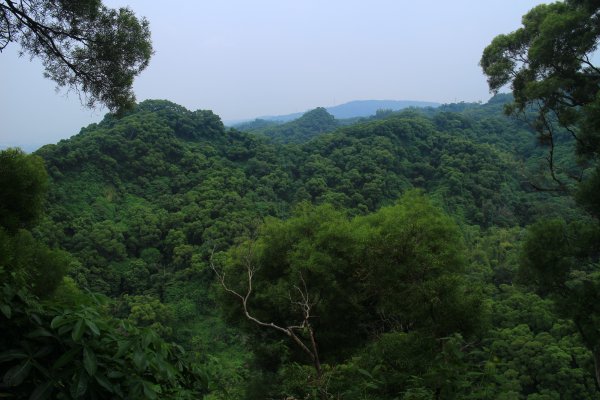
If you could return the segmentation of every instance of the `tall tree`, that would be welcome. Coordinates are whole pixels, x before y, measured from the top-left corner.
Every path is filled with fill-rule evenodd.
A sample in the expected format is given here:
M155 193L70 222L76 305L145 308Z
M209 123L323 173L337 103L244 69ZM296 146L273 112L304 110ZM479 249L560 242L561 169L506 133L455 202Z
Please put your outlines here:
M538 5L523 16L521 28L509 34L498 35L484 51L480 63L487 77L490 89L495 92L510 83L514 96L514 102L505 109L510 114L518 114L534 110L536 114L534 125L542 141L550 146L549 161L551 175L561 190L567 184L557 176L553 159L557 125L571 133L577 142L577 150L582 159L595 162L600 152L600 74L600 67L594 64L594 55L600 39L600 4L593 0L568 0L564 2ZM585 180L580 191L580 199L596 216L600 215L600 199L597 195L600 182L598 164L596 164L594 173L575 178Z
M460 235L452 220L430 204L427 199L418 193L406 194L395 206L383 208L376 213L350 220L342 213L327 205L316 207L305 205L299 208L295 216L285 221L270 219L263 225L256 240L233 248L213 268L225 293L221 299L224 311L255 337L255 349L266 342L274 345L284 339L293 361L309 361L314 369L314 380L305 383L316 385L323 399L329 378L325 374L329 367L345 360L363 346L386 333L398 333L403 340L406 333L432 346L432 358L441 353L445 340L454 334L469 336L478 329L482 309L476 290L467 288L461 274L464 267L463 246ZM270 355L270 360L287 352L280 349L282 354Z
M594 355L597 383L600 388L600 313L597 294L600 283L599 245L600 187L600 67L594 64L594 55L600 40L600 3L596 0L568 0L534 7L523 18L523 27L509 34L497 36L484 51L480 64L488 78L490 90L496 91L510 83L514 94L514 101L505 111L514 114L535 112L534 124L543 142L550 146L548 157L551 175L560 189L565 188L565 182L556 174L553 159L557 128L568 130L576 141L578 155L592 166L577 179L581 181L576 198L595 218L569 223L559 220L540 222L529 230L523 256L522 271L530 277L540 292L553 298L560 312L575 323L584 342Z
M85 96L86 105L92 107L99 103L106 105L112 112L121 112L131 107L135 100L132 88L133 79L147 66L153 51L151 41L148 21L144 18L138 19L130 9L124 7L118 10L106 8L100 0L81 0L77 1L59 0L33 0L27 1L1 0L0 5L0 52L12 42L19 42L22 52L41 59L45 68L45 76L55 81L59 87L67 87Z

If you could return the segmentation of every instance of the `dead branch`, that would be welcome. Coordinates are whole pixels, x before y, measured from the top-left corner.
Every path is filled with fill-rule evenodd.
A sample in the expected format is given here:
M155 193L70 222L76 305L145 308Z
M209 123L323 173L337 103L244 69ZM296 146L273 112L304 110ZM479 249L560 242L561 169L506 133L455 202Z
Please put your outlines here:
M243 262L246 272L246 289L245 293L241 293L233 289L227 285L225 271L217 267L214 263L213 258L215 249L212 250L210 260L210 267L214 272L220 284L226 292L239 299L246 318L259 326L270 328L279 331L287 336L304 352L309 355L317 374L318 379L322 376L322 372L314 330L309 320L312 318L311 311L314 305L310 299L305 279L300 272L300 280L303 287L294 286L300 296L300 300L294 300L290 294L289 298L291 304L297 306L301 311L301 322L294 325L281 326L273 322L265 322L253 316L249 308L249 302L253 289L253 280L258 268L254 263L254 244L251 240L248 244L248 250L243 256ZM305 339L300 335L307 331L309 338L309 342L305 343Z

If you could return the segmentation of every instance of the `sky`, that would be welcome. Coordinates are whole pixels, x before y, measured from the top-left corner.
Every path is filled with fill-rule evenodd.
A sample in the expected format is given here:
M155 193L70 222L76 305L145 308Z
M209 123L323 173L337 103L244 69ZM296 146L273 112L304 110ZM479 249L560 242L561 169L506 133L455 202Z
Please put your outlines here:
M136 14L149 19L155 53L149 66L135 81L134 88L138 101L149 99L167 99L191 109L211 109L227 122L264 116L306 111L321 106L332 106L354 100L416 100L446 103L460 101L487 101L491 95L478 63L483 50L496 35L513 31L519 28L522 15L542 1L528 0L410 0L217 0L174 0L167 2L140 0L103 0L108 7L130 7ZM44 144L53 143L78 133L81 127L101 120L106 109L85 109L76 93L55 90L56 84L43 77L43 67L39 61L19 56L19 44L13 43L0 54L0 147L20 146L29 151Z

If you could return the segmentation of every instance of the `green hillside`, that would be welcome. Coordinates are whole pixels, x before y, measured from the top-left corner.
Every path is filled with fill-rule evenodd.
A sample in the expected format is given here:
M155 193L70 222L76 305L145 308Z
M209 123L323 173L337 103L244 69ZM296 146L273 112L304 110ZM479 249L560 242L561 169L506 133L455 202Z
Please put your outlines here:
M484 50L479 63L493 97L486 103L447 103L356 101L327 109L321 107L274 122L267 117L230 128L212 110L189 110L165 99L136 102L132 82L148 65L154 50L148 21L127 7L113 9L99 1L0 1L0 52L10 45L42 63L44 74L60 88L75 92L88 107L105 106L110 112L72 137L28 154L18 147L0 150L0 398L39 400L162 399L247 400L600 400L600 68L596 64L600 39L599 1L575 0L539 4L524 15L517 31L496 36ZM152 93L169 88L173 96L216 105L231 116L263 101L302 104L309 94L314 99L389 90L451 98L470 87L468 79L458 81L454 61L467 60L472 38L480 40L486 33L470 35L478 10L466 17L461 40L434 34L399 43L397 18L382 18L380 7L351 5L342 15L331 5L320 2L318 15L304 4L273 10L264 5L195 8L191 5L154 8L157 20L187 21L185 33L171 23L157 25L170 31L155 41L179 69L156 67ZM9 62L9 103L37 98ZM31 123L53 123L34 105L20 118L11 142ZM468 52L439 68L430 58L452 49L450 38ZM364 24L354 40L331 17ZM440 8L423 10L447 32L454 32ZM407 16L419 15L406 5Z
M315 204L327 203L346 209L353 215L365 214L394 203L404 192L416 188L424 190L436 203L462 224L500 227L522 226L541 214L552 214L554 199L532 191L523 183L516 155L498 149L481 136L476 141L473 137L483 124L490 125L517 140L527 133L514 127L506 118L478 121L457 113L455 118L469 124L461 129L445 127L451 118L446 114L436 114L431 118L412 111L390 115L384 119L356 124L319 137L302 145L285 146L234 130L225 131L217 115L204 111L191 112L166 101L145 101L131 114L118 121L108 117L99 124L87 127L72 139L42 148L36 153L44 158L52 181L46 219L41 228L51 244L60 246L77 255L82 262L80 277L89 280L89 288L116 295L125 292L139 294L151 290L144 286L142 291L127 287L123 274L130 273L127 263L134 259L147 269L143 254L158 250L159 260L153 260L155 270L144 272L156 295L159 283L153 276L165 267L173 272L190 267L193 262L203 265L214 246L224 250L265 216L287 217L296 204L306 201Z
M337 120L322 107L307 112L298 118L286 123L282 123L260 120L236 126L236 129L246 132L253 133L266 136L279 143L299 143L307 141L320 134L333 131L341 124Z
M336 122L319 108L297 121L285 136L268 137L224 128L218 116L208 111L191 111L167 101L145 101L120 120L108 115L101 123L88 126L71 139L43 147L36 154L44 159L50 180L45 216L32 232L50 247L63 249L72 254L68 274L77 287L107 296L106 309L115 317L149 328L195 355L191 362L203 372L208 398L277 398L285 394L303 398L329 381L329 393L346 398L394 399L400 387L405 396L439 391L446 398L497 398L498 394L550 393L558 397L595 398L590 354L577 339L574 326L554 315L551 305L515 282L526 225L541 217L581 215L568 197L533 190L525 179L544 154L525 124L505 117L501 111L505 99L497 98L487 104L456 104L432 110L383 113L327 133L311 131L324 120ZM319 298L303 326L318 337L319 368L304 351L275 330L261 329L245 319L235 298L220 289L219 281L239 292L244 292L245 252L253 248L251 259L259 266L251 312L275 324L303 320L290 305L297 287L299 299ZM564 379L560 384L531 367L548 362L563 370ZM523 345L538 348L534 356L523 359ZM575 357L556 359L556 348ZM430 309L418 307L432 301Z

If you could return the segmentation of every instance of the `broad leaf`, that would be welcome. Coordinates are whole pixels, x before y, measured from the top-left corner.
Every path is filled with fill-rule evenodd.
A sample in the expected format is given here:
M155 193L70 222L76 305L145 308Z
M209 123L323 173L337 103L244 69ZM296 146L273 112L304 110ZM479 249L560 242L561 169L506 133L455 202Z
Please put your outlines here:
M144 397L147 399L157 399L157 393L160 393L160 387L159 385L155 385L150 382L146 381L143 381L143 389Z
M4 304L0 305L0 311L4 314L7 319L10 319L12 315L12 311L10 306L7 304Z
M55 329L61 326L63 322L64 318L62 315L61 315L54 317L51 322L50 327L53 329Z
M59 357L58 359L54 364L52 368L55 369L59 369L69 363L74 359L75 355L79 353L80 349L80 347L76 347L68 351Z
M0 353L0 363L16 359L23 359L28 357L28 355L20 349L11 349Z
M94 376L96 372L97 368L97 361L96 356L93 350L90 348L86 346L83 351L83 359L84 367L90 376Z
M98 327L93 321L85 319L85 323L95 335L100 335L100 331Z
M108 391L108 392L113 393L115 388L113 384L103 375L98 373L94 376L98 384Z
M4 383L8 386L17 386L21 384L25 379L28 375L31 369L32 365L30 360L26 360L20 364L8 370L5 374L3 379Z
M31 394L29 398L29 400L41 400L50 398L50 396L53 390L53 383L52 381L48 381L38 386Z
M78 377L77 382L75 385L71 386L71 390L70 390L72 397L77 398L81 397L87 392L89 381L88 375L82 371L81 370L78 374Z
M52 335L53 334L46 329L42 327L38 327L38 328L26 334L25 337L29 338L46 337L51 337Z
M79 319L75 325L72 332L72 339L75 341L79 341L82 337L85 331L84 319Z
M147 358L144 352L140 350L136 350L133 356L133 360L134 364L139 371L143 371L146 369L147 363Z

